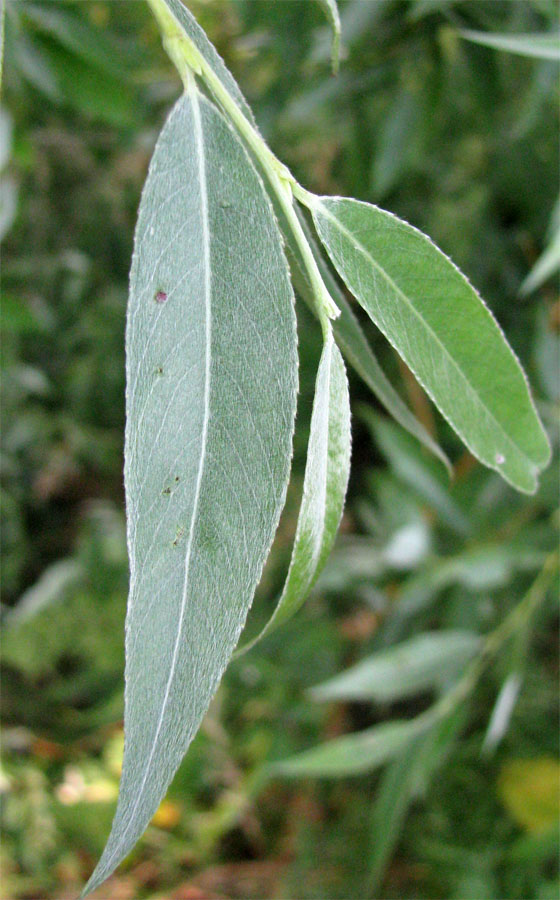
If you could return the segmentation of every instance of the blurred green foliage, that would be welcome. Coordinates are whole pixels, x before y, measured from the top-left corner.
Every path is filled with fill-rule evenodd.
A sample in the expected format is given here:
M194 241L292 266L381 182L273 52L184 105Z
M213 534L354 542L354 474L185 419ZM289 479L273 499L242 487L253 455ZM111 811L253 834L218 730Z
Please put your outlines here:
M313 596L298 618L231 667L204 724L156 818L121 872L102 889L103 898L292 897L318 898L383 897L550 898L558 895L556 800L558 796L558 615L554 584L531 620L504 644L462 708L430 742L413 746L382 769L351 778L286 780L271 774L269 765L339 737L423 712L459 674L452 669L398 696L320 701L309 689L396 645L447 629L481 636L493 631L528 591L558 539L558 358L560 325L557 286L549 276L523 297L519 289L553 237L558 184L558 71L554 61L512 55L463 40L460 29L502 34L550 32L559 26L554 0L513 0L507 3L442 0L351 0L341 3L342 59L339 77L330 75L330 34L320 4L306 0L200 0L191 6L240 83L273 150L315 192L353 195L385 206L425 231L456 261L491 305L529 374L537 403L556 450L536 497L521 497L471 459L379 336L368 331L395 384L457 464L454 482L412 440L373 408L367 389L354 381L354 457L348 509L335 555ZM134 2L9 2L7 6L0 150L0 229L2 237L2 315L3 761L2 895L19 899L71 897L90 872L106 838L116 796L122 737L123 628L127 578L122 481L124 406L124 316L135 213L150 153L167 110L180 89L145 4ZM273 554L257 597L249 629L264 623L281 585L295 525L319 345L317 326L304 308L300 310L301 388L293 484Z

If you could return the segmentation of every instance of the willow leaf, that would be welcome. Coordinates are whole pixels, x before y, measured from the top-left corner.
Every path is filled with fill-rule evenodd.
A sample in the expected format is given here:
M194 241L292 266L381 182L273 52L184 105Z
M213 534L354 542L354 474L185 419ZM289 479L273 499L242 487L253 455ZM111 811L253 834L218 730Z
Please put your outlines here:
M331 679L313 688L310 692L313 699L320 701L345 700L359 701L372 700L389 703L436 688L449 678L459 673L480 647L480 638L470 631L443 630L436 632L427 632L376 653Z
M421 232L389 213L369 204L346 198L308 196L318 233L338 272L354 295L406 362L435 403L473 453L518 489L530 493L536 490L538 472L549 462L550 448L530 396L525 375L493 316L467 280L447 257Z
M429 724L427 720L418 717L410 720L397 720L376 725L366 730L331 740L273 765L273 773L291 777L342 777L361 774L373 770L394 758L413 740L428 730Z
M560 61L560 33L507 34L484 32L468 30L462 30L458 33L466 40L495 49L533 58Z
M287 580L273 615L257 637L241 648L243 653L287 620L300 608L323 568L331 551L342 515L350 468L350 409L347 376L342 358L329 330L323 349L317 377L308 448L302 500Z
M452 470L450 462L442 449L409 408L387 378L344 294L338 285L329 267L318 248L316 242L304 217L300 212L299 218L308 241L312 249L325 284L340 311L340 315L332 324L336 340L346 359L392 417L442 462L451 474ZM311 288L296 245L287 229L283 229L292 266L292 272L296 288L311 309L315 309Z
M141 201L135 241L127 327L127 413L125 467L131 583L127 616L124 762L118 804L109 841L87 891L100 884L131 849L153 816L206 710L240 634L278 522L288 481L297 386L297 364L295 319L289 274L272 208L254 168L236 136L213 106L194 92L177 101L158 141Z

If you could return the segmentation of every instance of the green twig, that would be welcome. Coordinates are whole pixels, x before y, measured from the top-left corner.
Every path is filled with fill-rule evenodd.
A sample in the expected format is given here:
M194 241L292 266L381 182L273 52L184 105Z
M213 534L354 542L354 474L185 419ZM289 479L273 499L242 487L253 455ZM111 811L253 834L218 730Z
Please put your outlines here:
M497 654L504 643L527 626L536 610L543 601L559 567L559 554L555 551L548 556L542 569L525 596L496 629L487 636L480 652L469 665L461 679L433 706L419 716L418 720L428 728L450 715L458 705L469 697L487 666Z
M188 71L202 79L228 118L259 162L285 216L301 254L313 291L324 333L328 331L328 320L338 317L340 313L325 284L294 208L292 187L296 187L304 193L287 167L277 159L256 129L248 120L199 50L184 32L161 0L148 0L162 30L164 46L177 69L186 87L189 83Z

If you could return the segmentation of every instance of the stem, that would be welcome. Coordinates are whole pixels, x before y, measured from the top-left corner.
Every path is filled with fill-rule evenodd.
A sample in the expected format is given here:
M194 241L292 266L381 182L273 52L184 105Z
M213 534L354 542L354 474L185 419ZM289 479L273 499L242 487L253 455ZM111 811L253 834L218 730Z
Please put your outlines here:
M328 320L339 316L340 312L325 285L294 208L292 187L299 187L289 169L277 159L258 132L248 120L205 59L160 0L149 0L163 33L163 42L166 50L177 68L186 87L188 83L187 69L202 78L225 113L260 163L276 196L299 248L312 285L323 330L326 334Z
M0 0L1 9L0 10L0 96L1 96L3 77L3 67L4 55L5 37L6 15L6 0Z
M466 700L476 685L486 667L501 647L508 639L522 628L527 626L532 616L545 597L553 577L559 566L559 557L557 552L553 552L547 558L541 571L524 597L496 629L487 636L480 652L471 663L460 680L433 706L419 716L418 721L423 723L426 727L430 727L450 714L462 700Z

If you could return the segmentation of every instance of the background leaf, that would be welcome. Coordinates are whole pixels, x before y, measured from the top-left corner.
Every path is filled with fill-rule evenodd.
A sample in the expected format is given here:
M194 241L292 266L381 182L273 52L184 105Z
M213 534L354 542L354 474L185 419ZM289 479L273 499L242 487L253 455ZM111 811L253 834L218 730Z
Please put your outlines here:
M310 693L313 698L320 701L347 700L361 701L369 699L387 703L414 695L441 685L451 678L457 677L466 663L472 658L479 648L480 642L478 635L468 632L446 630L439 632L426 632L407 641L375 654L363 660L334 678L312 689Z
M397 720L380 724L358 733L328 741L320 745L274 765L273 770L275 774L292 777L342 777L356 775L373 770L396 756L427 728L426 724L417 720Z
M520 291L521 295L527 295L539 287L560 269L560 198L554 206L548 231L548 238L547 245L522 284Z
M459 32L463 38L478 44L496 49L534 58L560 61L560 34L556 33L548 34L505 34L489 33L465 29Z
M127 422L125 460L131 581L127 621L124 761L118 805L109 842L87 890L100 884L134 845L155 812L176 769L196 731L238 639L278 521L288 480L296 391L296 339L291 287L277 227L261 184L240 143L214 107L194 93L177 101L158 142L142 197L135 240L127 330Z
M368 406L359 406L359 415L366 423L378 447L385 456L396 475L411 488L411 490L434 508L449 527L459 534L468 534L471 526L466 516L449 492L449 487L441 468L436 461L422 453L418 444L392 422L377 414Z

